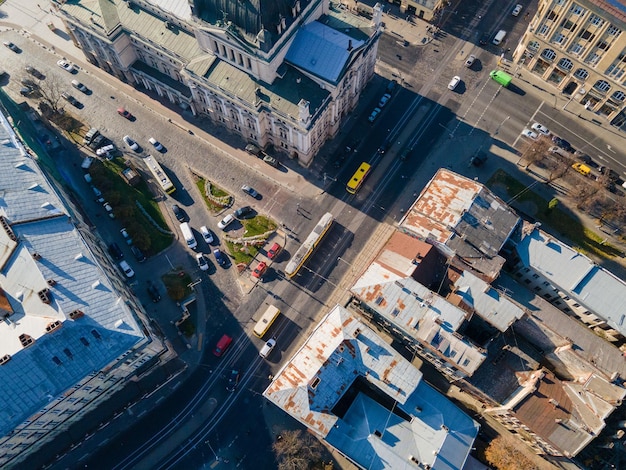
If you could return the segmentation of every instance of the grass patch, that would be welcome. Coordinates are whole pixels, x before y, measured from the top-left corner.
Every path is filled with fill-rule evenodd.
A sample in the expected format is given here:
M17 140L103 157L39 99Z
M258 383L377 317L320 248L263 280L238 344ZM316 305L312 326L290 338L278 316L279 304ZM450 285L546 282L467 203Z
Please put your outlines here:
M183 322L179 325L179 329L187 338L191 337L195 334L196 330L196 328L190 317Z
M224 197L229 196L229 193L212 183L211 186L211 195L215 197Z
M251 219L246 219L242 221L244 228L244 236L251 237L265 233L270 231L274 231L277 227L276 223L272 220L262 215L258 215Z
M251 219L246 219L241 221L244 227L244 237L252 237L274 231L278 225L272 220L262 215L258 215ZM236 264L249 264L260 250L256 245L251 245L246 246L226 240L225 242L231 256ZM262 238L260 242L265 241Z
M192 293L192 289L188 286L191 284L192 280L190 275L184 271L180 270L175 270L165 274L161 278L167 290L168 296L175 301L179 301L189 297Z
M230 255L233 259L235 264L249 264L254 258L259 251L257 247L252 245L244 246L240 244L236 244L225 239L225 243L228 249Z
M115 214L128 231L134 242L137 246L148 254L155 254L166 248L172 243L173 237L158 230L153 225L137 207L136 202L139 202L148 215L164 230L170 230L147 184L144 180L135 186L130 186L121 175L121 171L125 168L124 161L120 158L102 161L95 160L89 171L93 179L93 184L101 190L105 198L112 206Z
M575 218L558 207L547 211L549 201L531 190L525 191L527 186L502 170L498 170L487 182L487 187L501 186L506 192L508 197L513 197L520 194L515 200L520 203L531 203L537 207L537 213L532 215L544 225L551 228L563 236L568 238L577 249L584 253L590 253L605 258L613 258L621 254L620 250L608 244L602 244L604 238L591 230L586 228Z
M206 195L206 185L207 183L205 179L195 174L196 178L196 185L206 205L210 212L216 214L223 210L225 206L217 203L210 199ZM216 197L225 197L230 195L211 183L211 194Z

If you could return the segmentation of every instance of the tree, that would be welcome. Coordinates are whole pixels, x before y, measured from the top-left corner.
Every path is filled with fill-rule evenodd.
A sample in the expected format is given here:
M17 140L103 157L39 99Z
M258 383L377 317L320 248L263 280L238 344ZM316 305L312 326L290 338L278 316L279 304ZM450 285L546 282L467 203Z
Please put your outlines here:
M574 200L576 204L577 209L582 210L587 209L590 201L595 196L597 192L596 188L589 185L577 185L571 195Z
M515 446L503 437L496 437L489 445L485 451L485 457L489 463L498 470L516 470L520 469L531 470L538 470L538 467L529 459Z
M279 464L278 470L306 470L319 463L322 455L322 446L310 433L304 433L299 429L294 431L284 431L275 442L272 447Z
M553 154L552 168L551 168L548 179L545 184L549 184L564 176L569 172L570 168L570 162L568 158L564 157L559 154Z
M523 154L522 158L526 163L525 169L527 169L533 164L537 164L545 158L546 154L549 150L550 146L550 142L545 138L541 138L536 141L529 144Z
M55 75L50 75L44 80L37 80L41 97L40 109L44 105L44 107L48 107L53 114L57 114L62 106L60 105L64 86L60 79Z

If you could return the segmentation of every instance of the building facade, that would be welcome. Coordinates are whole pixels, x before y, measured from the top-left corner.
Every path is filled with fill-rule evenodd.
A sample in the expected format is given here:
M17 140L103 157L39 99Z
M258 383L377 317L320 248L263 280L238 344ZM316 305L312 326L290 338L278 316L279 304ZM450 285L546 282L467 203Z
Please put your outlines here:
M626 130L626 112L625 108L626 88L626 7L623 2L599 0L540 0L538 10L514 53L514 61L557 88L565 95L581 103L589 110L609 120L611 124Z
M205 117L261 147L273 146L305 166L309 165L323 144L337 133L343 118L357 105L360 94L374 73L382 13L380 6L374 6L372 20L358 16L326 0L256 0L248 2L207 0L188 1L100 0L85 8L81 0L72 0L58 5L57 11L74 41L83 51L88 61L138 88L154 93L199 117Z

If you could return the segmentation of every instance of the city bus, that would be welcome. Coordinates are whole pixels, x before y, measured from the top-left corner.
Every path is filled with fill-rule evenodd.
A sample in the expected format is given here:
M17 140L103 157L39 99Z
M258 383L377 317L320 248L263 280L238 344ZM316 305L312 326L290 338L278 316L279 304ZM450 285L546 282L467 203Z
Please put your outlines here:
M170 194L174 193L176 189L174 185L167 176L162 168L155 158L150 155L143 158L146 165L153 176L161 188L165 193Z
M495 81L505 87L508 87L512 80L512 77L508 74L502 71L498 70L492 70L490 73L490 77Z
M362 185L365 179L369 173L371 168L370 164L366 162L363 162L352 177L347 183L346 190L348 193L355 194Z
M276 306L270 305L256 324L253 331L257 337L261 338L265 335L281 312Z
M331 213L326 213L320 220L314 229L301 246L292 257L285 269L285 274L292 278L296 274L312 253L326 233L332 224L334 219Z

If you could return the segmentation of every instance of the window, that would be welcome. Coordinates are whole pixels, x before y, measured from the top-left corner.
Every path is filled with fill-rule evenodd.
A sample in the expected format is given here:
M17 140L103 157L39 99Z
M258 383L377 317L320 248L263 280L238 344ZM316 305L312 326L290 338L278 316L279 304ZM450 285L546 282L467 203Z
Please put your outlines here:
M609 44L605 41L601 41L597 46L598 49L603 50L607 50L609 48Z
M569 71L573 68L573 62L570 60L566 58L562 58L558 63L557 66L562 69L564 70Z
M564 19L561 24L561 27L564 29L571 31L575 29L576 28L576 24L575 24L571 21L567 19Z
M617 36L621 33L621 30L618 28L612 25L607 29L607 33L610 35Z
M558 5L563 5L565 2L565 0L556 0L555 4Z
M604 22L604 21L601 17L597 16L599 15L591 14L589 18L589 23L590 23L596 26L602 26Z
M581 45L577 43L578 44L573 44L570 48L570 52L571 54L580 55L583 53L584 49L585 48Z
M581 80L585 80L588 78L589 74L587 70L582 68L578 68L574 73L574 77L579 79Z
M595 53L590 53L585 61L587 63L594 65L599 61L600 57L600 55Z
M552 42L557 44L561 44L565 41L566 37L562 34L561 33L557 33L553 36L552 41Z
M553 11L552 10L546 15L546 19L551 21L555 21L558 19L558 15Z
M549 28L546 24L540 26L537 32L538 35L545 35L548 33L549 29Z
M578 36L583 39L585 40L592 41L595 36L588 30L584 30L580 32Z
M551 61L555 59L556 57L556 53L551 49L544 49L542 53L541 52L541 57L547 60Z
M585 10L580 6L576 4L572 4L569 11L574 14L576 15L580 15L584 14Z
M535 274L532 275L533 280L534 279L538 279L539 277L539 275L535 273Z
M539 48L540 45L538 41L530 41L528 44L527 48L532 51L536 52Z
M612 94L611 99L615 101L622 102L625 100L626 96L626 95L624 92L620 91L617 91Z

